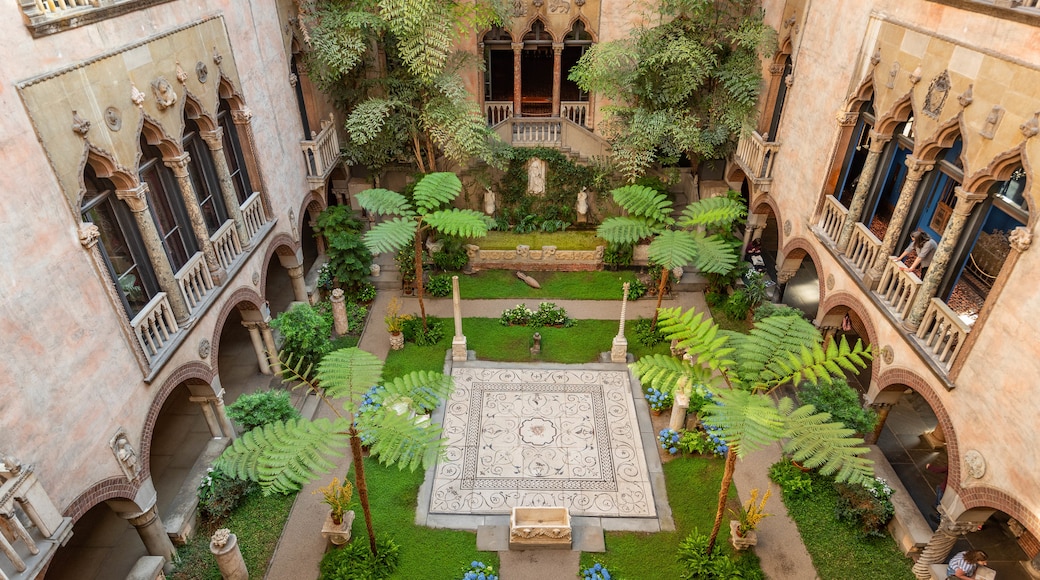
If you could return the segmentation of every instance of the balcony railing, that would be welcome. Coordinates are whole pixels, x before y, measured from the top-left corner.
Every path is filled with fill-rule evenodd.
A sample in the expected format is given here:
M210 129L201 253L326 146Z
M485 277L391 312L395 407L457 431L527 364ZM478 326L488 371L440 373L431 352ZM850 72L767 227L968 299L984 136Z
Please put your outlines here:
M132 327L150 363L154 361L179 330L175 317L169 303L166 293L159 292L131 322Z
M267 222L266 216L264 210L261 200L261 196L259 192L254 192L240 207L242 216L249 239L245 241L251 241L263 227Z
M40 577L54 553L71 535L71 518L64 518L54 506L51 499L35 475L35 466L31 464L21 464L9 457L5 463L0 463L0 579Z
M306 163L308 180L320 180L323 184L326 177L338 163L340 158L340 147L334 121L334 117L330 112L329 119L321 122L322 130L318 133L312 133L312 139L300 141Z
M590 130L592 129L592 122L590 116L589 102L585 101L561 101L560 116L567 119L576 124Z
M921 279L908 270L902 270L902 263L893 259L888 261L881 278L876 293L896 314L901 319L905 319L909 313L922 283Z
M174 276L191 312L195 312L207 295L215 287L211 277L202 252L195 253L181 269Z
M95 23L105 19L128 13L171 0L17 0L32 36L36 38Z
M741 136L739 141L735 159L752 181L763 191L767 191L772 179L772 170L776 154L781 144L777 142L768 142L756 131Z
M824 234L829 238L832 243L836 243L844 224L848 211L837 199L832 196L826 196L820 223L820 227Z
M559 147L561 140L561 121L551 119L541 120L517 118L513 120L512 142L513 146L540 146Z
M941 300L933 296L917 333L918 339L943 369L949 371L957 355L964 344L971 329L970 325L966 323Z
M242 254L241 244L238 237L233 220L228 220L211 236L211 241L218 263L226 270L230 269L232 264L238 256Z
M850 263L858 270L861 275L865 275L874 262L880 250L882 242L862 223L856 223L848 246L846 250L846 256Z
M513 101L486 101L484 104L484 111L488 126L493 127L507 120L513 116Z

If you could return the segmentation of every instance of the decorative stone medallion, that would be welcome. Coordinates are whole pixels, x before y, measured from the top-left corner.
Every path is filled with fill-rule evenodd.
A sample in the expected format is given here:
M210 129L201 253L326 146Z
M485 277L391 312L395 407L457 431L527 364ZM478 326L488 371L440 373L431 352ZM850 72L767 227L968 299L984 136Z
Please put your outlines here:
M524 442L532 445L543 446L552 443L555 439L558 431L553 422L542 417L535 417L526 419L521 423L520 430L520 437Z
M951 81L948 72L945 70L931 81L925 99L923 107L923 111L925 115L934 119L938 119L947 98L951 85Z
M151 87L158 106L161 111L174 105L177 100L177 95L169 81L160 76L152 82Z
M121 113L119 109L113 106L109 106L105 111L103 115L105 123L111 131L116 132L120 130L122 121L121 117Z
M198 351L199 357L204 359L209 357L211 350L211 342L207 339L203 339L199 342Z
M826 280L826 286L828 290L832 290L835 284L835 279L833 274L828 274Z
M789 220L785 220L783 228L784 228L784 234L786 235L790 235L793 227L792 222L788 219Z
M252 282L255 286L259 285L261 277L260 276L259 272L254 271L251 278Z
M986 472L986 463L981 453L976 450L968 450L964 456L964 461L969 475L976 479L982 478Z
M208 79L208 68L206 64L201 61L198 61L195 68L196 74L198 79L200 83L206 83Z
M890 345L885 345L881 350L881 354L883 361L887 364L892 364L894 357L894 351Z

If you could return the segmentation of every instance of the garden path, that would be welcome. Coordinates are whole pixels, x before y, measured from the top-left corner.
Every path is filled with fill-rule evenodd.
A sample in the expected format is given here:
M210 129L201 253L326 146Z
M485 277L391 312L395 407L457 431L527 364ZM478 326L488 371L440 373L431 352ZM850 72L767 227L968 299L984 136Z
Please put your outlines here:
M779 498L781 493L767 478L768 467L779 458L779 447L772 447L750 455L737 463L735 481L741 500L746 501L752 488L765 489L772 485L773 495L767 510L774 515L761 522L757 552L761 559L762 569L771 580L812 580L818 577L796 527ZM327 509L321 501L321 494L312 494L321 484L316 482L304 488L297 498L265 577L269 580L315 580L318 575L318 564L326 548L326 541L318 534L318 522L323 521ZM577 578L579 570L578 555L541 558L533 552L523 559L510 554L502 558L500 574L502 580ZM396 296L402 299L402 312L419 312L417 298L400 296L400 292L382 290L370 308L371 313L358 346L384 359L389 351L389 336L381 319L391 298ZM588 301L552 300L575 319L618 319L621 306L615 301ZM539 299L504 299L500 300L465 300L462 304L463 317L498 317L506 309L521 303L536 309ZM664 307L696 308L700 311L708 311L703 294L681 292L663 302ZM425 300L427 314L445 318L452 318L452 304L449 298ZM640 316L651 317L655 300L641 300L628 303L626 318L630 321ZM349 468L349 461L345 461L333 475L343 477ZM332 415L326 406L318 406L316 417Z

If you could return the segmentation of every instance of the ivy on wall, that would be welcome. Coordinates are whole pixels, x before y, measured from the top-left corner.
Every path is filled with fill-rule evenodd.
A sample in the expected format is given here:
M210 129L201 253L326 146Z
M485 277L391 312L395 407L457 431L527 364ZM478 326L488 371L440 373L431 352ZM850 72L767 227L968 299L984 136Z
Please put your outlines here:
M497 187L500 205L504 212L517 216L535 214L547 219L557 219L572 223L576 221L575 203L582 188L592 191L597 181L598 171L594 168L577 164L557 150L545 148L514 148L508 166ZM528 161L533 158L539 158L546 162L546 192L542 195L536 196L528 195Z

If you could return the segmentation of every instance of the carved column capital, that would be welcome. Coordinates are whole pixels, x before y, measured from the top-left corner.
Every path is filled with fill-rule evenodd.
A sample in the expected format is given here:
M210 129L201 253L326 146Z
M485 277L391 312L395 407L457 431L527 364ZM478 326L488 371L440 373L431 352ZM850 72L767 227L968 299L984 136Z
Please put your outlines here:
M1028 229L1024 227L1018 227L1009 234L1009 239L1012 249L1019 252L1024 252L1030 248L1032 235Z
M892 133L882 134L872 129L869 132L869 144L868 151L872 153L881 153L886 145L893 137Z
M243 108L231 111L233 123L237 125L249 124L253 116L252 110L247 107L241 107Z
M915 173L919 176L930 170L934 167L934 161L926 161L913 156L907 156L905 160L905 164L911 173Z
M148 208L147 198L148 186L146 183L140 183L136 188L125 190L116 190L116 194L117 198L125 202L129 207L132 212L136 213L145 212Z
M217 126L213 131L200 131L199 134L200 138L206 143L210 150L215 151L223 149L223 134L224 130L223 127Z
M769 67L769 71L772 76L779 76L783 71L785 67L784 62L773 62Z
M957 202L953 210L954 215L961 215L968 216L976 204L986 199L988 195L984 193L969 192L958 185L955 190Z
M558 54L562 54L562 52L564 49L564 43L560 42L561 43L554 42L553 41L552 46L554 53Z
M87 222L89 223L81 223L79 230L79 240L86 250L95 247L100 237L100 230L95 224Z
M519 53L522 51L524 44L521 42L511 42L511 47L514 53Z
M190 155L186 152L182 153L182 154L171 157L164 157L163 160L164 165L170 168L176 177L184 177L188 175L187 165L191 160Z

